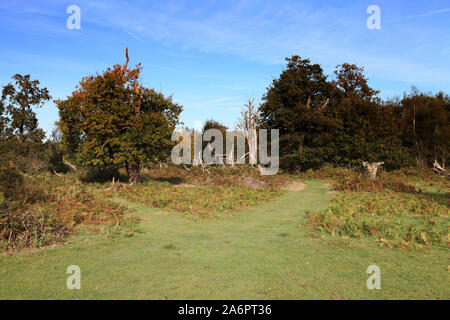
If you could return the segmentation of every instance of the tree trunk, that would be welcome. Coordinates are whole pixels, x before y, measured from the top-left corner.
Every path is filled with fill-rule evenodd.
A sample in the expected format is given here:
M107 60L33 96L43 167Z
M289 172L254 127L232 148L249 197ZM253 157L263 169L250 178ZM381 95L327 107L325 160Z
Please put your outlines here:
M140 164L138 163L133 163L129 164L127 163L128 170L127 171L130 185L133 185L141 182L140 169Z
M249 149L249 164L253 166L257 165L257 136L256 127L252 128L246 132L247 136L248 143Z
M127 161L125 161L125 168L128 178L130 175L130 171L129 162Z
M300 136L298 147L298 152L300 156L303 152L304 142L305 135L303 132Z

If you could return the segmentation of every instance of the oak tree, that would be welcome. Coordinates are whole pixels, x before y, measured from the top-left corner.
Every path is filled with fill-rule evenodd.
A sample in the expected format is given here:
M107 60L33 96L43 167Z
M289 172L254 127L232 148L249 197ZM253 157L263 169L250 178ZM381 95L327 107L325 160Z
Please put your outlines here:
M182 107L172 101L172 97L166 97L162 94L152 89L146 88L138 81L142 68L139 63L134 69L128 67L129 57L126 49L126 62L123 66L119 65L109 68L101 74L84 77L80 82L77 89L66 100L56 100L60 117L59 126L63 136L63 144L66 150L76 162L83 165L105 167L125 167L131 184L137 183L141 180L140 171L142 165L159 161L167 156L172 145L170 138L172 132L177 124Z
M51 97L47 88L40 88L40 84L39 80L31 80L30 75L15 74L12 78L15 82L3 86L1 99L3 104L0 107L0 111L4 110L9 119L8 127L9 135L14 136L18 139L19 143L32 142L41 142L45 135L42 129L38 129L38 121L34 109L42 107L46 101L50 100ZM5 117L0 114L0 121L5 129Z

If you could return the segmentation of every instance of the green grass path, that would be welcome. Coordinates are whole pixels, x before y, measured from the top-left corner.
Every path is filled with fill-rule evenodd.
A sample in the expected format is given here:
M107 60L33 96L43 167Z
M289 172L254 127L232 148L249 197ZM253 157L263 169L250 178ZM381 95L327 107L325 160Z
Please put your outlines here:
M38 250L29 250L10 256L0 255L0 299L104 299L340 299L449 299L448 251L440 249L404 252L352 240L349 246L333 245L311 236L305 227L298 227L303 222L305 209L325 209L328 201L328 188L320 181L307 181L307 188L302 191L291 191L284 197L263 206L247 209L235 216L205 221L190 220L177 213L168 213L138 205L132 205L142 220L139 227L142 232L130 237L119 236L113 239L107 239L101 235L80 235L72 237L69 244ZM366 268L373 263L381 268L381 290L368 290L366 286ZM66 285L66 268L70 265L78 265L81 269L81 290L67 290Z

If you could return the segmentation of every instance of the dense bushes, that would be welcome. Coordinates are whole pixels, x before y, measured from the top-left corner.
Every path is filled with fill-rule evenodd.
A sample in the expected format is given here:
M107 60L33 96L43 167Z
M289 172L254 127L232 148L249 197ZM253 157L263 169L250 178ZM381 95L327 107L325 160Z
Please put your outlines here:
M357 238L373 240L385 246L405 249L429 247L433 245L450 245L450 236L448 227L450 218L448 208L450 201L448 190L448 181L436 176L430 169L422 168L410 168L389 172L381 172L378 178L374 180L367 178L363 173L352 170L327 167L320 170L303 173L304 176L333 180L333 189L340 192L332 199L328 209L320 212L314 212L308 211L306 215L307 223L313 231L333 237L339 237L344 239Z
M446 205L442 204L428 197L424 197L417 194L391 193L376 193L355 192L341 194L333 199L328 209L321 212L314 212L308 211L306 215L308 223L313 230L327 234L332 237L351 238L368 238L378 241L381 245L405 249L413 247L417 248L428 247L434 244L446 246L450 243L450 236L448 227L449 215Z
M119 173L119 169L115 167L80 167L77 172L79 179L83 182L89 182L87 183L96 182L104 182L111 181L114 177L116 180L121 176Z
M146 169L143 177L144 181L158 181L169 182L173 184L190 184L202 186L250 186L249 181L256 181L259 185L271 188L277 188L290 182L290 178L286 175L281 174L262 176L256 168L245 165L238 165L234 167L216 166L208 166L205 173L202 167L192 167L187 170L177 166L170 165L165 168L154 167Z
M56 176L47 173L24 175L12 168L2 168L0 172L1 177L0 184L0 248L9 250L35 246L40 247L65 240L69 234L75 231L75 227L81 223L88 224L120 225L124 223L124 217L125 209L104 199L92 188L79 182L74 175Z
M48 208L36 206L27 206L14 210L8 207L8 203L6 203L0 209L0 248L5 249L15 249L25 247L39 247L62 241L66 238L69 233L68 227L63 222L56 220L53 212ZM0 203L1 201L1 193L0 195Z
M351 173L346 176L340 176L334 184L334 189L338 191L357 191L376 192L388 190L396 192L415 193L417 188L413 185L392 177L380 177L374 180L372 179L368 179L364 174L358 173Z
M217 216L224 213L235 213L247 207L266 202L271 200L282 194L282 191L271 188L261 188L255 189L247 187L237 186L202 186L182 185L178 186L165 182L146 182L136 186L123 188L118 192L121 197L133 202L141 203L147 206L186 213L188 217L200 217L209 218Z
M4 197L8 199L20 197L22 193L24 188L24 177L19 171L14 168L4 168L0 167L0 193L2 193Z

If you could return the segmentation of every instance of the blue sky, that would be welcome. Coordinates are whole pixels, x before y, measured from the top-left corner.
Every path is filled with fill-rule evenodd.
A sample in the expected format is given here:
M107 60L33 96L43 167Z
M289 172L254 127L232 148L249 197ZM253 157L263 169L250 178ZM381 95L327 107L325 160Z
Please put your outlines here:
M361 1L338 0L294 1L290 0L266 1L253 0L219 1L131 1L109 0L95 1L73 0L69 1L55 0L28 1L24 0L0 0L0 85L7 84L14 73L30 74L48 88L55 99L68 96L82 77L99 72L115 64L124 62L124 49L128 46L132 65L141 61L143 67L142 80L145 85L162 91L184 106L181 119L188 127L194 127L194 122L214 118L233 128L239 116L240 109L248 98L253 97L259 100L272 80L282 72L285 57L296 54L320 64L331 78L335 65L345 62L355 63L364 67L373 87L382 91L381 97L388 97L408 91L413 84L425 91L450 93L450 2L441 0L421 1L417 0ZM39 124L49 132L58 118L57 110L52 102L38 111ZM366 26L367 15L366 10L369 5L378 5L381 10L381 30L369 30ZM81 10L81 30L68 30L65 24L69 14L65 12L69 5L78 5Z

